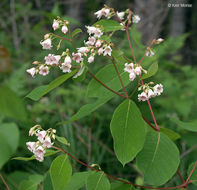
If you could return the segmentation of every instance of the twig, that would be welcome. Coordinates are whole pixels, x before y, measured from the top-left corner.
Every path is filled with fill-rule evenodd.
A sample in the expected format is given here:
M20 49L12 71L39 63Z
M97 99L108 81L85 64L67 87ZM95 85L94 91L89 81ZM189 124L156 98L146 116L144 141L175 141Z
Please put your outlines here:
M0 179L1 178L7 190L11 190L10 189L3 177L1 173L0 175Z

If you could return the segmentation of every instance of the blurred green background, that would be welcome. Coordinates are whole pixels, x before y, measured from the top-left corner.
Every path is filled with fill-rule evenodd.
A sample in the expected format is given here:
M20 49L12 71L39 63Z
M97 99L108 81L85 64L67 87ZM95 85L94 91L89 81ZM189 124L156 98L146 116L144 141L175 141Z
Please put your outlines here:
M182 157L180 169L185 177L189 163L197 159L197 134L183 130L169 121L171 115L185 121L194 120L197 116L197 65L197 1L193 0L168 1L162 0L111 0L106 1L98 0L58 0L0 0L0 7L0 172L12 190L17 189L22 181L32 175L36 175L42 178L48 170L53 157L48 158L42 163L35 161L26 162L10 159L17 156L32 156L24 144L32 139L28 136L28 131L34 124L40 124L45 128L56 128L59 135L67 137L71 145L68 151L81 160L90 164L97 163L108 173L131 181L139 184L143 184L143 179L135 164L135 161L123 168L114 156L112 138L110 132L109 125L111 117L115 108L122 100L117 96L89 116L67 125L55 126L59 121L64 121L73 115L83 105L88 102L86 95L86 86L91 79L88 75L83 82L77 83L69 80L36 103L24 97L36 87L43 84L47 84L61 74L59 71L54 70L47 77L39 76L33 79L26 74L26 69L31 67L31 63L36 60L42 61L49 51L43 51L39 43L45 34L52 31L51 27L53 19L57 16L67 19L71 22L73 28L80 27L85 32L77 38L76 43L78 47L83 46L83 42L87 37L85 30L85 25L92 25L95 21L94 12L102 8L105 3L119 11L129 8L142 17L137 27L132 26L131 33L132 41L137 59L138 61L145 51L147 45L155 38L164 38L165 40L161 45L154 48L155 56L146 58L144 62L158 61L159 69L156 75L147 81L161 82L164 86L164 92L161 96L151 100L156 117L160 126L176 131L182 137L176 140ZM127 57L131 57L130 51L125 33L121 31L114 36L114 41ZM90 68L91 72L96 73L98 69L108 64L108 60L98 56ZM148 120L152 121L147 105L137 101L137 92L133 97L143 114ZM74 172L88 170L82 166L71 160ZM181 183L176 175L166 186L177 185ZM168 6L177 3L189 4L193 6L186 8ZM53 53L58 54L63 49L72 47L66 42L59 51L53 49ZM0 189L6 188L0 179Z

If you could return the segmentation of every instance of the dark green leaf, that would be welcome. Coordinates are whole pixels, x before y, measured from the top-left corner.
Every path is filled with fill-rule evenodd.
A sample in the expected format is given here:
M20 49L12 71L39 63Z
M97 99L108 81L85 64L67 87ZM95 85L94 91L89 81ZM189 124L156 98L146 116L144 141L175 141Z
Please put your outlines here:
M79 28L75 29L72 33L72 37L74 37L78 34L82 32L83 31Z
M67 155L61 155L57 157L53 160L53 161L50 168L50 173L51 179L53 186L54 190L63 190L65 188L69 181L72 174L72 168L71 166Z
M116 155L118 159L123 165L123 166L127 163L133 160L137 154L143 147L145 139L146 133L146 127L145 123L142 118L140 111L136 105L132 100L126 100L118 106L115 111L112 118L111 122L110 127L114 142L114 147Z
M60 137L56 135L55 138L56 136L57 141L61 142L61 143L66 145L69 146L70 146L70 142L69 144L67 140L65 137Z
M148 69L147 74L144 74L141 79L145 79L150 77L154 75L155 75L156 71L157 73L158 68L158 64L159 63L155 62L152 64L151 65Z
M160 130L160 131L168 136L172 141L176 141L178 139L182 137L177 133L167 128L165 128L161 127Z
M136 159L138 168L141 170L144 175L144 181L149 184L159 186L165 184L176 172L178 168L180 161L179 155L179 151L175 144L168 138L165 134L156 132L152 130L147 133L147 134L145 142L142 151L138 154Z
M71 77L78 71L76 70L72 71L71 73L65 74L52 81L49 85L44 85L36 88L32 91L25 97L27 97L35 101L37 101L43 96L49 92L63 83Z

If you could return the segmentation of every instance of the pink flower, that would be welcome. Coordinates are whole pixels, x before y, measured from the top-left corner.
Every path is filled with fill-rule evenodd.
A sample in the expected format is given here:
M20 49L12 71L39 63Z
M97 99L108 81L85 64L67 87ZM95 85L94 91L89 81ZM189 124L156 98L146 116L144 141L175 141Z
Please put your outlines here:
M39 157L43 157L45 153L45 149L41 146L39 146L35 149L34 153L36 157L38 156Z
M43 162L44 158L44 155L36 155L35 157L37 158L35 159L41 162Z
M66 56L66 59L65 57L64 63L69 64L71 64L72 60L71 60L70 56Z
M90 45L94 45L94 44L96 40L94 37L89 37L87 42L85 44L89 46Z
M53 25L52 26L54 30L58 29L59 27L59 23L55 18L53 21Z
M102 8L102 9L94 13L97 17L99 19L103 16L108 17L110 12L110 9L104 8Z
M134 70L134 71L136 75L141 75L141 73L142 67L140 65L138 68L137 66Z
M87 47L79 47L81 48L76 48L78 49L78 53L83 53L81 54L86 53L89 51Z
M132 81L136 78L136 76L135 72L130 72L129 76L129 80Z
M108 55L111 56L111 54L112 50L110 46L106 46L104 50L104 55L103 53L104 56Z
M36 143L34 142L27 142L26 144L28 149L32 152L34 152L36 145Z
M140 21L140 17L138 15L134 15L132 18L133 23L138 23Z
M153 87L155 95L156 94L157 95L161 95L161 94L163 91L163 85L162 84L158 84Z
M37 136L39 141L42 143L47 133L46 131L39 131L36 133L36 137Z
M49 38L45 40L40 42L41 46L42 44L43 49L51 49L52 47L52 43L50 38Z
M68 31L68 27L64 25L64 27L63 25L61 30L65 35Z
M150 88L148 91L148 99L156 96L156 95Z
M103 14L102 11L103 10L100 10L94 13L97 17L99 20L101 18Z
M49 72L49 67L45 66L44 67L43 65L39 67L40 71L39 72L40 75L46 76Z
M151 50L149 50L146 54L146 56L152 57L155 53Z
M88 59L88 62L91 63L94 61L94 56L90 56Z
M117 12L118 17L122 20L124 19L125 12L118 12L117 10L116 14Z
M102 34L103 36L103 33L100 29L96 28L96 31L94 33L94 37L100 38L101 36Z
M71 71L71 66L72 68L71 64L67 63L63 62L65 63L62 63L61 67L60 65L60 69L62 70L62 72L66 73L66 72L70 73Z
M125 66L124 71L129 73L133 72L134 68L133 69L134 65L135 64L131 63L127 64L129 63L125 63Z
M102 44L101 40L97 40L95 45L98 49Z
M29 73L33 78L36 73L36 70L33 66L33 68L27 69L26 72Z
M103 48L99 48L98 52L98 56L99 55L103 54L104 49Z
M50 147L54 144L50 142L52 141L51 140L50 137L47 136L44 140L43 145L43 147L50 148L52 148Z
M90 35L95 33L96 31L96 27L92 26L86 26L88 34Z
M144 92L142 92L142 93L138 95L138 100L140 101L144 101L148 100L148 97L146 93Z
M72 57L73 55L72 59L78 63L79 63L84 60L83 59L81 56L81 53L72 53Z
M53 54L48 54L50 55L46 56L45 56L44 60L45 58L45 63L48 65L52 65L50 66L54 65L58 65L58 63L61 57L60 55L56 55L56 56Z

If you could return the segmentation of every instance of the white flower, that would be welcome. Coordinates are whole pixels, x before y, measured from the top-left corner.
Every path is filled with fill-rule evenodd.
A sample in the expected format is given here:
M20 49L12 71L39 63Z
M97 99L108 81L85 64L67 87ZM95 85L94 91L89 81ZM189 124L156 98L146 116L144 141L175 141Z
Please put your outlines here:
M101 40L97 40L95 45L98 49L102 44Z
M64 62L64 63L71 64L72 60L71 60L70 56L66 56Z
M150 57L154 55L155 53L151 50L150 50L146 53L147 54L145 55Z
M40 69L39 74L45 76L49 73L49 67L47 66L43 66L43 65L39 67L39 71Z
M138 23L140 21L140 17L138 15L134 15L132 18L133 23Z
M47 133L46 131L39 131L36 133L36 137L37 136L39 141L42 143Z
M98 51L98 55L104 54L103 53L104 49L103 48L99 48Z
M148 91L148 98L151 98L156 96L156 95L150 88Z
M90 35L95 33L97 28L93 26L86 26L88 34Z
M55 19L54 18L52 26L54 30L58 29L59 27L59 22Z
M142 68L143 67L139 66L135 68L134 71L136 75L141 75L141 72Z
M36 147L36 143L34 142L27 142L26 144L28 149L32 152L34 152L34 151Z
M108 55L111 56L111 54L112 50L110 46L106 46L104 50L104 55L103 53L104 56Z
M35 157L37 158L35 159L41 162L44 160L44 155L36 155Z
M103 14L102 11L103 10L100 10L94 13L97 17L99 20L101 18Z
M26 72L29 73L33 78L36 73L37 72L35 68L33 67L34 68L27 69Z
M100 29L96 28L96 31L94 33L94 37L100 38L103 34L103 33Z
M62 63L62 66L61 64L60 68L62 71L62 72L66 73L66 72L70 73L71 71L71 66L72 68L71 64L67 63Z
M117 12L118 17L122 20L124 19L125 12L118 12L117 10L116 14Z
M52 141L51 140L50 137L47 136L44 140L43 145L43 147L50 148L52 148L50 147L54 144L50 142Z
M61 57L60 55L48 54L48 56L45 56L44 60L45 58L45 64L53 66L51 65L58 65L58 63Z
M133 81L136 77L136 76L135 72L130 72L129 77L130 81Z
M110 9L104 8L102 8L102 9L94 13L97 17L99 19L103 16L108 17L110 12Z
M84 60L83 59L81 56L81 53L72 53L72 57L73 55L72 59L78 63L79 63Z
M40 146L36 147L36 148L34 152L35 156L38 157L36 156L40 157L43 157L45 153L45 150L43 146Z
M153 87L154 91L154 92L156 95L160 95L163 91L163 85L162 84L158 84Z
M62 26L61 32L62 31L65 35L68 31L68 28L66 25Z
M76 48L78 49L78 53L83 53L81 54L85 53L88 53L89 49L86 47L79 47L81 48Z
M125 27L124 27L123 23L120 23L120 24L122 27L122 29L120 30L125 31Z
M89 37L87 42L85 43L87 46L92 45L93 46L96 40L94 37Z
M158 44L164 41L164 39L160 38L156 40L157 45Z
M42 44L43 49L51 49L52 47L52 43L50 38L49 38L45 40L40 42L41 46Z
M90 56L88 59L88 62L91 63L94 61L94 56Z
M138 100L140 101L144 101L148 100L148 96L147 95L145 92L140 93L142 94L138 94Z
M129 63L125 63L125 66L124 71L129 73L133 72L134 66L134 64L133 63L127 64Z

